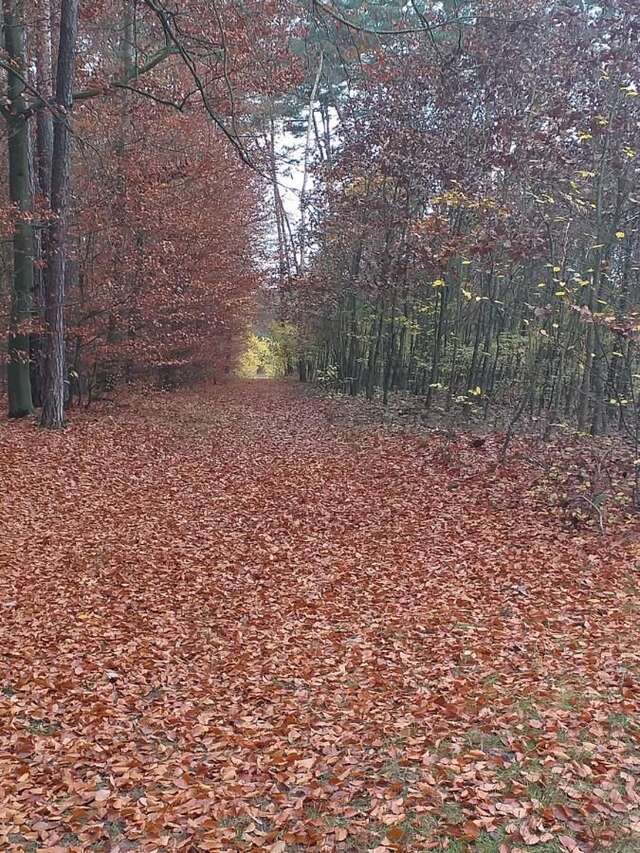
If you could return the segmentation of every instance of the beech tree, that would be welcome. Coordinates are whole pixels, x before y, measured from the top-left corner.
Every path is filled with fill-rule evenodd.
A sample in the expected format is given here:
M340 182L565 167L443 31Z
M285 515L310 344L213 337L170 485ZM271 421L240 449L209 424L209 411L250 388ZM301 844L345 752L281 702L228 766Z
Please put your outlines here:
M64 364L65 334L64 311L66 254L66 231L70 174L70 112L73 105L73 87L78 20L78 0L62 0L60 16L60 36L56 67L55 109L53 129L51 181L51 206L52 218L46 243L47 272L44 291L46 333L44 359L44 397L41 424L48 427L61 427L64 420Z
M4 64L7 74L7 103L0 107L6 121L9 181L9 198L14 208L15 217L12 255L13 277L11 293L10 326L8 336L8 363L9 413L11 417L21 417L31 413L33 406L29 370L29 333L34 275L34 239L31 219L33 200L30 182L29 152L30 148L27 99L28 87L24 74L27 64L24 22L24 0L2 0L4 45L7 58Z
M41 404L43 425L61 426L70 389L86 398L118 380L152 370L163 383L236 349L251 314L249 292L257 287L270 218L258 201L270 184L279 318L297 325L299 372L387 402L395 391L414 393L424 410L461 411L511 424L528 415L549 428L566 421L597 435L612 426L635 430L638 368L635 351L638 257L638 82L635 77L639 14L630 0L608 9L593 2L519 3L312 3L277 0L257 4L108 0L80 9L76 39L73 4L43 0L3 0L8 179L7 199L14 214L8 377L9 413L19 417ZM283 128L293 129L300 141L300 220L291 222L283 200L286 167L278 147ZM199 199L236 226L233 235L196 216Z
M355 23L349 32L363 54L354 91L340 109L339 145L330 164L319 154L316 162L315 255L308 275L291 289L291 315L300 325L302 374L322 377L351 393L381 391L385 403L393 390L411 391L427 413L433 406L506 419L528 413L548 426L568 421L597 435L610 425L633 422L639 366L627 357L637 332L634 307L638 301L638 99L636 54L640 27L636 5L623 2L611 10L592 3L534 4L523 15L517 4L500 1L474 15L471 6L454 23L418 32L407 26L404 36L379 35L376 50L371 46L372 28Z
M10 413L17 418L33 411L32 386L37 403L42 405L41 425L61 427L69 384L82 383L77 336L74 356L65 311L77 296L86 300L86 271L77 253L77 223L66 224L78 209L68 189L79 174L79 163L95 142L94 128L117 142L112 146L123 169L112 189L116 196L125 201L131 175L126 173L126 147L135 135L134 102L147 105L144 122L170 128L174 115L185 116L181 131L188 135L202 131L201 115L215 128L226 172L236 175L229 151L247 167L241 181L249 187L262 166L255 160L244 118L252 108L249 99L286 84L289 73L252 64L256 59L267 60L286 6L275 1L267 7L274 20L227 3L219 7L191 0L171 9L154 0L96 3L91 9L79 9L78 3L56 3L52 9L47 1L4 0L5 57L1 61L7 76L8 99L3 109L9 131L10 198L15 210L13 297L9 335L8 397ZM106 337L112 347L123 336L131 341L140 333L130 304L127 312L109 310ZM134 263L128 272L132 288L148 262L144 244L145 222L134 234L135 249L126 260ZM253 279L248 267L239 270L240 291ZM176 153L174 160L186 180L185 158ZM191 179L209 179L201 167L191 172ZM113 126L111 104L119 104L119 118ZM231 316L225 322L238 333L241 324ZM184 275L171 286L180 288L184 298ZM73 382L67 377L67 366L73 360ZM81 125L93 142L74 130ZM238 230L238 239L247 239L244 226ZM243 203L254 204L250 191ZM114 222L131 227L111 213ZM90 115L89 125L83 123L83 114ZM283 47L273 51L281 59Z

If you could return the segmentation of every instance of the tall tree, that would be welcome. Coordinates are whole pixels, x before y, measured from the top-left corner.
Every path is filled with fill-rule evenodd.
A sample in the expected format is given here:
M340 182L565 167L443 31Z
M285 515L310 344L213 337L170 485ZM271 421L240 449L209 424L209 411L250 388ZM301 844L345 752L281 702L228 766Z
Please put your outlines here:
M24 0L2 0L4 45L7 59L4 65L7 75L7 104L0 108L7 124L8 142L9 197L14 209L15 218L12 255L13 275L11 294L10 325L8 336L8 397L10 417L18 418L30 414L33 409L31 390L29 359L29 331L31 318L34 277L34 238L32 222L33 197L30 176L30 146L27 97L28 87L27 80L28 68L25 37L25 15Z
M35 13L34 29L35 33L34 51L36 88L39 96L49 103L53 102L52 26L50 0L39 0ZM51 108L41 108L36 111L36 126L35 171L37 193L44 213L50 210L52 157L53 153L53 117ZM31 335L31 378L33 399L36 406L42 406L42 393L44 385L43 328L38 328ZM34 268L34 313L38 313L38 325L43 327L44 321L46 279L48 270L45 264L41 262ZM35 230L36 258L40 260L48 256L47 242L48 236L48 227L40 227Z
M51 180L51 206L53 217L48 233L46 262L47 268L45 295L45 346L44 395L41 425L52 428L59 428L64 424L65 370L65 333L64 314L67 218L69 204L70 160L70 114L73 103L73 90L78 20L78 0L62 0L60 15L60 35L57 61Z

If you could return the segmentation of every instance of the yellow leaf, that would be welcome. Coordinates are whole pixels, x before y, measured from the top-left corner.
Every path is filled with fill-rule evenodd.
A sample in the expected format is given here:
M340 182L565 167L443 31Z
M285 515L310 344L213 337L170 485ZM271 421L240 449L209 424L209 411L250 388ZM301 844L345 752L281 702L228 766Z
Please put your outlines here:
M623 231L617 231L615 235L618 239L623 239L625 236L625 232Z
M432 287L436 288L443 287L445 286L445 282L444 280L439 278L439 279L434 280L432 284Z

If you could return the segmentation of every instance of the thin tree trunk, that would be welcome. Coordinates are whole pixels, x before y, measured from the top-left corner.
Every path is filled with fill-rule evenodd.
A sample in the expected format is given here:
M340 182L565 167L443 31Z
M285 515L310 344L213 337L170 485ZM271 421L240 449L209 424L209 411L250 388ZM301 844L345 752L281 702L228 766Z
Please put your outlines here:
M379 295L376 304L376 311L378 312L377 323L374 322L372 329L375 335L375 346L369 341L369 349L367 369L367 373L366 396L369 400L373 399L374 390L376 385L379 355L381 344L384 321L385 302Z
M388 403L391 377L393 361L395 353L396 335L396 314L397 296L395 286L393 290L391 309L390 328L387 344L387 355L384 369L383 380L383 405L386 410Z
M436 326L436 330L429 381L429 385L425 401L425 409L428 411L431 405L434 387L438 380L440 365L441 346L443 335L445 311L447 307L446 302L446 290L443 290L436 298L439 309Z
M323 54L321 51L317 72L314 81L309 100L307 129L305 143L302 183L300 194L300 217L299 236L300 268L304 271L306 256L306 209L307 203L306 192L308 175L309 155L311 144L314 105L323 67Z
M281 198L278 181L275 147L275 127L273 115L270 115L268 143L269 149L269 157L270 175L272 183L274 199L274 208L277 231L278 265L279 284L281 288L291 280L291 266L289 260L287 241L286 228L283 218L283 204Z
M35 25L35 52L36 86L40 95L49 101L53 98L52 83L51 12L49 0L41 0L37 19ZM35 173L37 181L37 192L41 198L40 204L48 207L50 203L53 138L52 112L44 107L36 112L36 136ZM42 392L44 381L43 342L42 331L40 327L31 336L31 371L32 391L35 405L39 407L42 403ZM40 326L44 323L45 300L47 269L44 264L38 264L34 270L34 313L39 319ZM48 257L48 253L46 244L48 236L46 227L36 230L35 239L36 256L40 259Z

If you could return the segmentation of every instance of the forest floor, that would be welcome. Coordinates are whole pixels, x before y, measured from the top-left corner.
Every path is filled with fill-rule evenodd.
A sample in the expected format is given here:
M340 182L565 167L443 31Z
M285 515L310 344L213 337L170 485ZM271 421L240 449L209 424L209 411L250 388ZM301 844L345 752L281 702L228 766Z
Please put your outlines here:
M126 405L74 414L69 430L44 434L32 422L0 423L0 848L11 850L306 850L591 851L640 851L640 548L630 540L592 530L568 530L535 485L537 474L521 454L499 465L491 448L476 449L463 435L448 445L342 417L339 402L307 397L293 384L264 381L130 399Z

